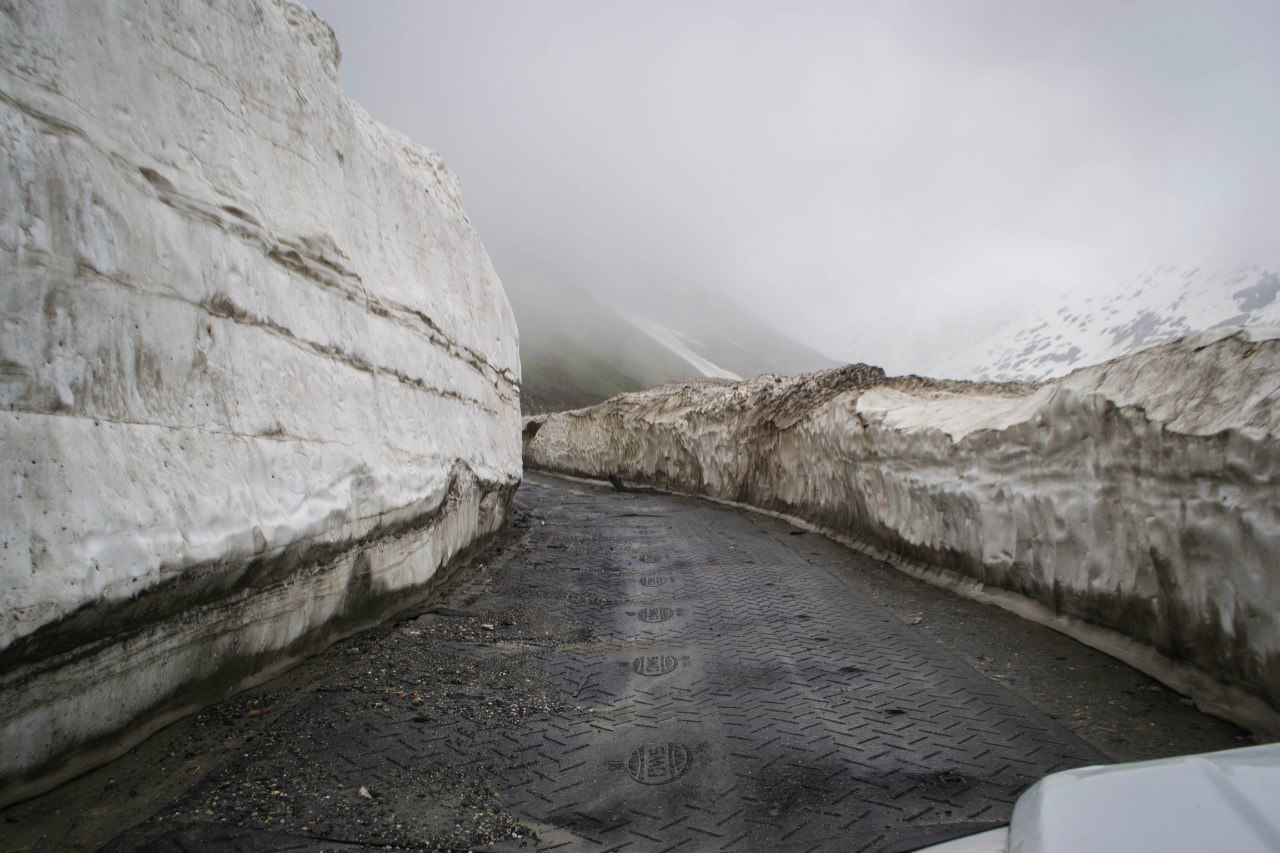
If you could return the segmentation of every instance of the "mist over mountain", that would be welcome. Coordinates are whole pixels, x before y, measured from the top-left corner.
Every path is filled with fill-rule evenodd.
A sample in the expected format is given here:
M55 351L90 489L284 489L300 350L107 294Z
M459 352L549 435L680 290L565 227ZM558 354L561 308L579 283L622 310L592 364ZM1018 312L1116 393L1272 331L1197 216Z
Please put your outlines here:
M692 285L651 289L643 293L614 293L611 302L561 282L538 281L536 285L507 285L521 335L522 407L527 414L590 406L621 392L643 390L671 380L710 377L730 379L750 378L763 373L790 375L835 367L837 362L792 339L714 293Z
M1062 376L1079 367L1102 362L1199 331L1232 326L1280 324L1280 273L1254 265L1224 272L1165 264L1124 282L1109 292L1072 290L1047 307L1013 323L979 342L950 351L941 346L929 374L950 379L1037 380Z

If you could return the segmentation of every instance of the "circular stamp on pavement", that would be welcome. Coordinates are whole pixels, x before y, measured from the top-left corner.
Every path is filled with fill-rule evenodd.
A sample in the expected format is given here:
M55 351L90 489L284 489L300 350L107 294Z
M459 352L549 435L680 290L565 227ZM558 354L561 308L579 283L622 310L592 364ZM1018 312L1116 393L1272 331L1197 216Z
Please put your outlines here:
M668 621L675 615L675 611L669 607L649 607L641 609L637 613L637 618L646 623L658 623Z
M632 668L637 674L651 677L669 674L678 668L680 662L674 655L644 655L635 658L632 662Z
M632 752L627 762L627 769L632 778L641 784L652 785L666 784L677 779L685 773L689 764L689 751L682 745L675 742L664 743L644 746Z

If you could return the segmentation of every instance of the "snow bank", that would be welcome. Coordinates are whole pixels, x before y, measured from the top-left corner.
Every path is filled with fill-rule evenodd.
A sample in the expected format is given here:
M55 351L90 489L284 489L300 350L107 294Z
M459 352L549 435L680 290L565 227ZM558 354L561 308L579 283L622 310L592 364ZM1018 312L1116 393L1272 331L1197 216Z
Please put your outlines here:
M501 525L520 474L517 338L507 300L441 158L375 122L345 96L337 80L338 46L326 23L287 0L89 4L26 1L6 4L0 18L0 463L0 800L11 798L119 747L118 732L144 730L382 616Z
M617 397L597 407L528 419L525 428L526 465L598 479L609 475L775 511L892 555L916 572L1042 617L1141 664L1144 650L1158 649L1167 672L1212 675L1178 679L1206 705L1262 730L1277 731L1280 683L1280 329L1218 330L1180 340L1040 385L943 382L913 377L891 379L863 365L791 379L766 376L742 383L690 382Z

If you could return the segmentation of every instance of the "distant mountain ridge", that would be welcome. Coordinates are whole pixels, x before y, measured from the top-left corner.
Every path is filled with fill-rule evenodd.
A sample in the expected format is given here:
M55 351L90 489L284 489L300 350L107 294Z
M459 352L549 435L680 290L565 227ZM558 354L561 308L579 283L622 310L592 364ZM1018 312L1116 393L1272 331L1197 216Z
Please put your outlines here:
M1165 265L1126 281L1109 294L1101 295L1070 292L1046 309L1011 324L973 346L938 360L929 374L956 379L1038 380L1062 376L1077 368L1102 362L1198 331L1227 326L1280 324L1280 273L1253 265L1225 273Z
M715 294L691 286L650 299L646 306L616 305L562 284L537 288L507 288L521 333L522 407L526 413L541 413L594 405L618 393L648 389L668 381L702 377L749 378L765 373L790 375L835 367L838 363L793 340Z

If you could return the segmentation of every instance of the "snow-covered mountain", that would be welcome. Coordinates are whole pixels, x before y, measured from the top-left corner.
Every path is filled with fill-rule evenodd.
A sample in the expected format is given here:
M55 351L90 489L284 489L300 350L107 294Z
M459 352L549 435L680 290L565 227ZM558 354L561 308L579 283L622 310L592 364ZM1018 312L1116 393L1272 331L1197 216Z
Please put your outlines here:
M1280 324L1280 273L1255 266L1224 273L1169 265L1158 267L1121 284L1110 293L1071 291L1046 309L1011 324L973 346L938 359L928 373L953 379L1037 380L1060 376L1080 367L1102 362L1195 332L1223 326Z

